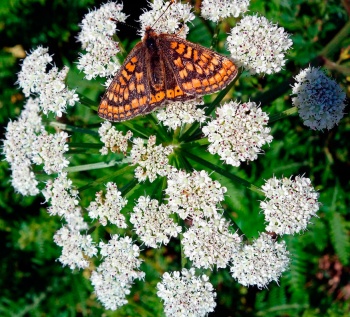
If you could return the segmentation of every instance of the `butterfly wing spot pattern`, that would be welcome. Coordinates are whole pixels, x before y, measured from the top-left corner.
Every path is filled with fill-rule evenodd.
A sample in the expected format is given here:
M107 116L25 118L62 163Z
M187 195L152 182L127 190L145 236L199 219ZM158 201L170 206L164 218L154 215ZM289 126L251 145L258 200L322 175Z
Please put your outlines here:
M228 58L200 45L189 42L175 35L167 34L157 34L151 28L147 28L143 41L137 44L129 54L102 98L98 111L99 116L110 121L125 121L142 114L146 114L170 102L191 100L204 95L213 93L223 89L236 77L238 71L236 65Z

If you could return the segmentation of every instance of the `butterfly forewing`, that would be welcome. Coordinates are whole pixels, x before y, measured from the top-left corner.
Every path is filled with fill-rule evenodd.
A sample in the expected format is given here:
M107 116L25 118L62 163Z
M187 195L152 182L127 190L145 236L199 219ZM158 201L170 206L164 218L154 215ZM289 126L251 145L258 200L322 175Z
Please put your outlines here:
M99 116L111 121L122 121L130 119L140 114L144 113L148 106L148 97L150 93L149 83L146 79L146 70L147 66L144 61L144 48L142 43L138 43L128 56L105 93L101 101L98 111Z

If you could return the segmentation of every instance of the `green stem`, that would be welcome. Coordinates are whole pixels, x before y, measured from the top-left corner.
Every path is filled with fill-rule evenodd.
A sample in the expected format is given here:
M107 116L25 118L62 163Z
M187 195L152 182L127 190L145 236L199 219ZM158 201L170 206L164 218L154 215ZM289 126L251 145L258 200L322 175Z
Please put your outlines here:
M98 135L98 133L97 131L93 131L89 129L84 128L80 128L62 123L58 122L47 122L47 125L50 126L57 128L58 128L65 131L82 133L87 134L94 135Z
M258 193L261 194L262 192L260 188L241 178L217 166L186 150L183 150L183 153L188 157L204 166L208 168L209 170L214 171L236 183L245 187L248 189Z
M215 29L213 35L211 44L210 49L215 49L217 45L218 39L218 35L220 30L219 26L219 22L218 22L215 27Z
M119 161L113 160L107 163L108 162L102 162L89 164L74 166L65 168L64 171L67 172L78 172L90 170L94 170L99 169L106 168L110 167L127 163L131 163L129 159L125 159Z
M184 143L181 144L181 148L193 148L193 147L209 145L211 143L208 140L208 138L204 138L193 141Z
M102 143L79 143L71 142L68 144L70 149L78 149L82 148L86 149L101 149L103 145Z
M131 171L136 167L128 165L116 171L115 172L95 180L83 186L78 189L79 191L80 192L90 188L99 186L102 184L106 183L111 180L116 179L118 176L125 175L132 172Z
M89 108L95 111L97 111L97 109L98 107L96 102L95 102L83 95L79 94L80 104L81 104L88 107Z
M270 116L269 123L276 122L274 121L280 120L292 115L296 114L298 111L297 107L292 107L280 113L275 114Z

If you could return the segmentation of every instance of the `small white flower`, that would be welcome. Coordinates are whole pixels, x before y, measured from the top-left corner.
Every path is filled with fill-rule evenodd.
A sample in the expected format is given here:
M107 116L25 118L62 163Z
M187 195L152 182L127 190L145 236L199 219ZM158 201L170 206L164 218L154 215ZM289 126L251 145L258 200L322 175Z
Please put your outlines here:
M279 235L286 234L294 234L306 229L311 217L316 215L319 208L319 204L318 199L319 195L312 186L310 179L298 176L293 180L289 178L278 179L274 177L266 181L262 188L267 199L259 204L263 211L265 216L265 220L268 224L265 231L274 232Z
M252 74L260 74L264 73L269 74L279 72L285 64L285 54L292 45L292 41L282 27L273 24L264 17L252 16L246 16L233 28L231 30L230 35L227 39L228 44L228 48L234 61L238 66L242 66Z
M188 3L184 4L180 3L181 2L173 3L168 9L169 2L165 2L162 0L154 0L153 3L149 2L150 10L143 13L140 17L141 31L140 29L139 34L143 37L145 31L147 27L152 27L158 33L168 33L172 34L177 32L181 30L181 32L177 35L185 38L186 34L188 33L189 29L186 24L191 21L195 18L194 14L191 11L192 7ZM162 14L162 16L159 20L159 18Z
M96 200L90 203L90 205L86 208L89 212L89 217L93 219L99 218L99 222L104 226L106 226L108 220L115 225L120 228L127 228L127 224L125 222L125 218L123 214L121 214L121 209L127 204L127 200L123 198L115 183L110 182L106 184L107 191L104 199L102 196L102 191L97 193L96 194Z
M59 117L61 117L63 112L66 112L67 105L72 106L79 101L78 95L75 94L75 90L69 90L65 85L64 81L69 71L68 67L64 67L60 72L54 65L46 74L46 69L48 65L52 60L47 48L38 47L38 48L25 58L23 62L21 71L18 74L18 83L23 90L24 94L28 96L32 93L37 94L39 98L41 108L44 114L48 114L48 112L53 112Z
M199 101L197 100L193 100L195 101L177 102L171 103L164 108L158 111L157 116L158 120L162 122L163 125L168 127L174 130L178 127L180 127L184 124L187 123L191 124L195 122L204 123L206 118L205 113L203 109L197 108L197 105L202 105L204 104L203 100Z
M286 249L284 240L279 243L275 241L267 233L262 233L258 239L251 245L246 245L238 252L234 254L231 260L232 261L232 265L230 269L233 279L234 278L241 284L245 286L251 286L255 285L260 289L267 286L271 281L276 281L278 284L278 280L281 275L287 268L289 264L289 253Z
M116 2L109 2L101 6L98 10L92 11L86 14L81 24L81 31L78 36L78 41L82 42L82 48L86 50L86 53L80 56L77 68L85 73L86 79L91 80L97 76L106 77L113 76L119 68L119 63L115 56L120 50L117 42L113 41L112 37L116 31L116 22L110 19L113 19L119 22L125 22L126 16L122 11L123 5Z
M230 17L237 17L241 14L247 12L250 0L203 0L201 6L201 15L205 18L210 20L214 22L218 22L219 20L224 19Z
M32 146L41 130L44 129L39 111L40 111L38 99L29 98L26 103L18 119L14 121L9 122L6 128L5 138L3 141L3 154L5 155L5 159L10 165L12 173L11 178L12 178L11 182L14 189L23 195L36 195L40 192L37 187L38 183L31 169Z
M32 160L36 165L44 164L44 170L47 174L58 173L62 171L66 167L69 165L69 161L64 157L64 153L69 150L68 144L66 142L68 137L67 133L62 131L58 133L53 134L49 134L44 129L41 134L37 137L32 146Z
M298 107L298 112L304 123L307 126L314 130L332 129L338 123L344 115L343 111L345 107L345 102L346 94L336 82L325 75L325 73L318 68L309 67L303 70L295 77L296 81L295 85L293 87L292 94L296 96L291 99L294 106Z
M154 199L151 200L149 196L146 197L142 196L137 201L137 203L133 210L130 217L130 221L134 226L136 233L145 244L147 246L155 248L160 247L161 244L167 244L171 237L176 237L181 231L181 227L176 224L170 216L171 212L167 205L159 205L158 201Z
M225 268L235 252L240 248L241 239L237 233L232 234L229 230L229 224L220 214L208 220L201 219L194 221L191 227L183 234L183 238L181 241L184 250L184 254L193 262L193 266L206 269L208 268L212 269L215 264L219 268Z
M203 127L202 131L210 143L208 149L211 154L218 154L225 163L235 166L239 166L243 161L252 161L257 159L259 153L261 153L261 147L267 143L273 142L270 133L270 128L266 127L268 122L268 115L264 112L253 102L248 102L241 104L231 101L216 109L216 118Z
M195 219L206 217L211 218L217 214L218 206L224 199L224 193L226 192L226 188L221 186L221 184L217 181L213 181L209 176L207 172L203 170L199 172L195 170L192 174L188 174L185 172L176 170L174 167L168 175L168 186L165 191L168 196L168 205L172 211L178 213L181 218L185 219L188 217Z
M138 246L132 243L132 240L128 237L122 238L115 234L108 243L100 242L100 252L103 258L103 262L97 267L96 271L93 271L91 277L91 281L98 299L104 306L107 309L115 310L119 307L127 303L126 296L130 293L130 289L135 279L143 279L145 274L139 270L139 268L142 262L139 258L140 251Z
M133 140L133 144L132 148L130 152L130 156L133 164L139 164L135 171L135 176L139 182L144 181L148 178L151 183L157 178L157 175L163 176L167 175L170 168L168 164L168 156L172 153L173 149L172 146L168 146L164 147L161 145L156 145L156 136L150 136L146 147L144 144L144 140L140 138L136 138Z
M133 134L130 130L124 136L122 132L116 130L115 126L112 126L111 122L106 121L101 124L101 126L98 131L100 136L100 140L104 143L104 147L100 151L102 155L108 155L108 149L114 153L117 152L121 152L125 154L127 151L128 146L128 142Z
M65 266L65 265L69 266L72 270L77 268L79 269L88 267L90 263L87 259L87 257L91 257L97 254L97 249L94 245L91 236L85 234L81 234L78 230L73 229L68 226L64 226L54 234L54 239L55 243L63 248L62 253L58 260Z
M177 271L170 274L166 272L163 275L162 281L156 285L158 290L157 294L164 302L164 309L167 317L176 317L185 316L192 317L207 316L208 313L214 311L216 304L215 302L216 294L212 285L208 280L208 276L204 275L197 277L195 275L195 271L193 268L189 270L183 268L181 274Z

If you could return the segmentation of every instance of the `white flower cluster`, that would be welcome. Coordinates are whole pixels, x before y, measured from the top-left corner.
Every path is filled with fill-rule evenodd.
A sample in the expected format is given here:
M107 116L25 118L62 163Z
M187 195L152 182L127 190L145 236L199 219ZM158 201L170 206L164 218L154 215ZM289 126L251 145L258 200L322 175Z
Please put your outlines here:
M140 164L135 170L135 176L139 182L144 181L148 178L151 183L157 178L157 175L163 176L167 175L170 168L168 164L168 156L172 153L173 149L172 146L168 146L164 147L161 145L156 145L156 136L150 136L146 147L144 144L144 140L141 138L136 138L133 140L133 144L132 148L130 152L130 156L133 164Z
M182 243L184 248L184 254L193 262L193 266L198 268L211 269L215 265L219 268L225 268L235 252L237 252L240 247L241 239L237 233L232 234L229 230L229 224L220 214L208 220L202 219L194 221L192 225L183 235Z
M194 122L204 123L206 118L205 113L203 109L197 108L197 105L201 105L204 104L203 100L199 101L198 99L193 101L181 102L177 102L171 103L162 109L157 112L157 117L159 121L161 121L164 126L167 126L174 130L179 127L186 123L192 124Z
M107 220L114 224L119 228L127 228L124 215L121 213L121 209L127 204L127 200L123 198L115 183L110 182L106 184L107 191L104 199L102 191L96 193L96 200L90 203L90 205L86 208L89 212L89 217L93 219L99 218L99 222L104 226L108 225L107 224Z
M119 68L119 63L115 56L120 50L117 42L113 41L112 38L116 31L116 22L125 22L126 18L126 14L122 13L123 5L115 2L108 2L100 7L98 10L92 11L86 14L81 24L81 31L78 36L78 41L82 42L82 48L86 50L86 54L82 54L79 59L77 67L85 73L86 79L91 80L97 76L106 77L113 76Z
M266 181L265 185L262 186L263 191L267 199L259 204L263 211L265 219L268 223L266 230L280 235L285 234L294 234L306 229L307 226L311 217L316 215L319 208L319 204L318 199L319 195L312 186L310 179L298 176L293 180L289 178L284 178L280 180L274 177Z
M238 66L242 66L252 74L259 74L263 73L270 74L279 72L285 64L285 54L292 45L292 41L282 27L273 24L264 17L252 16L246 16L233 28L231 30L230 36L227 38L228 46L232 58Z
M77 94L75 94L75 90L69 90L65 85L64 81L69 71L68 67L64 67L60 72L54 65L47 73L46 71L47 65L52 61L52 57L48 53L48 49L46 48L39 47L24 59L21 70L18 74L18 84L23 90L24 94L28 97L32 93L39 95L40 106L43 112L43 113L54 112L59 117L61 117L63 112L66 112L66 105L73 106L79 99Z
M293 87L292 94L296 96L291 99L294 106L298 107L299 114L305 125L315 130L331 129L340 121L344 114L346 94L339 85L333 80L325 75L325 73L318 68L309 67L303 70L295 77L296 81L295 85Z
M168 9L169 2L165 2L162 0L154 0L153 3L149 3L151 9L149 11L145 11L140 17L141 29L139 33L142 38L147 27L152 27L158 33L167 33L172 34L181 31L177 35L185 38L189 30L186 23L192 21L195 17L191 11L192 7L188 3L184 4L180 3L181 2L173 3ZM162 14L162 16L159 20L159 18Z
M142 196L137 201L137 203L133 210L130 217L130 221L134 226L136 233L145 244L146 246L156 248L162 244L166 245L170 240L171 237L176 237L181 231L181 226L178 226L170 216L172 211L167 207L169 206L163 204L159 206L158 200L153 199L151 200L149 196L146 197Z
M68 137L67 133L62 131L58 133L54 134L49 134L44 129L41 134L35 140L32 145L32 162L38 165L44 164L44 171L48 174L56 173L60 172L69 165L69 161L64 157L64 153L68 151L69 148L66 142Z
M108 155L108 149L110 149L113 153L118 152L126 153L128 146L128 140L132 137L133 133L129 130L124 137L122 132L116 130L115 126L112 126L111 122L107 121L104 121L98 131L100 136L100 140L104 143L104 147L100 151L102 155Z
M165 192L168 196L168 205L172 211L178 213L183 220L189 217L195 220L205 217L210 218L214 217L217 213L220 202L224 200L224 193L226 192L226 188L221 186L219 182L211 179L206 171L194 171L193 173L189 174L184 171L179 171L174 168L168 175L168 185Z
M93 285L98 299L99 299L106 309L116 310L119 307L127 303L126 297L130 292L131 286L135 279L143 279L145 275L139 268L141 264L141 260L138 258L140 251L138 246L132 243L132 240L128 237L121 238L115 234L107 244L100 241L99 245L101 254L104 259L103 261L96 270L92 272L91 281Z
M181 273L177 271L170 274L166 272L163 274L162 281L156 285L158 290L157 295L164 301L165 313L167 317L177 317L181 316L192 317L207 316L208 313L214 311L216 304L215 302L216 294L212 285L206 275L196 277L194 268L188 270L184 268Z
M260 109L254 102L248 102L241 104L231 101L216 109L216 118L209 122L207 126L204 126L202 130L205 136L207 136L210 143L208 149L211 154L218 154L225 163L235 166L240 166L241 162L248 161L252 161L257 159L259 153L261 153L261 148L264 144L272 142L272 137L270 134L270 128L266 127L269 119L267 114Z
M52 215L57 215L61 217L65 217L70 214L76 212L76 209L80 209L78 204L79 202L78 191L74 189L72 185L72 181L67 177L67 173L64 172L59 174L57 178L54 181L50 180L47 183L45 188L42 192L46 200L50 205L48 208L48 212Z
M91 257L97 254L97 249L94 245L91 236L83 234L76 230L72 229L68 226L64 226L54 234L54 240L56 244L62 247L62 253L58 259L64 266L66 265L70 267L71 270L78 268L78 269L85 268L89 267L90 262L88 261L87 257Z
M267 286L272 280L278 282L278 280L281 275L287 268L289 264L289 253L286 249L285 242L283 241L279 243L275 241L267 233L262 233L257 240L256 239L252 245L245 245L239 252L235 253L231 261L232 265L230 269L233 278L237 279L239 283L245 286L251 286L255 285L260 289Z
M36 139L38 134L43 128L41 117L39 114L40 109L38 100L36 99L29 98L26 103L19 117L16 121L10 121L7 126L4 140L3 141L3 151L6 161L10 164L12 173L11 178L11 182L16 191L25 196L28 195L36 195L40 192L37 187L38 183L31 169L32 145Z
M214 22L218 22L220 19L224 19L230 17L237 17L241 14L247 12L250 0L203 0L201 6L201 15L206 19L208 19Z

